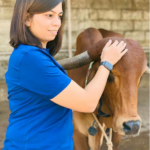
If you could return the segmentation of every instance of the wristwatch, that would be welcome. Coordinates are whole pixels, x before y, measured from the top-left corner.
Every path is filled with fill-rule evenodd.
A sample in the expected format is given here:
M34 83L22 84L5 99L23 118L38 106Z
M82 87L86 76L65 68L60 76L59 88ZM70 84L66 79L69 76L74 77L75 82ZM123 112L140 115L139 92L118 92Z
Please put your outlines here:
M113 67L113 65L107 61L102 61L104 62L101 62L99 66L102 65L110 71L112 71Z

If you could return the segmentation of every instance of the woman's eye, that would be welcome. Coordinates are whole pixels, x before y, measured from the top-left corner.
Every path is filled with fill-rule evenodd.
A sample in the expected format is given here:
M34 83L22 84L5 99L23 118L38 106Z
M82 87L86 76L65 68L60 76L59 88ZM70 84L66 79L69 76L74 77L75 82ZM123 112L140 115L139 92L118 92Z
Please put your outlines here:
M62 16L59 16L60 19L62 19Z
M53 15L45 15L48 17L53 17ZM61 19L62 19L62 16L57 16Z
M45 16L52 17L52 15L51 15L47 15Z

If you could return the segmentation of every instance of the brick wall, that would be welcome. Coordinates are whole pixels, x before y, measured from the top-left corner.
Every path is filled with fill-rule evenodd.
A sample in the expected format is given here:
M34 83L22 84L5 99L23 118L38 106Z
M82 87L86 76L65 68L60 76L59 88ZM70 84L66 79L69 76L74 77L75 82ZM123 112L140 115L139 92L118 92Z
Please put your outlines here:
M76 39L79 33L85 29L89 27L102 28L118 32L122 34L127 38L130 38L137 41L144 47L149 47L149 0L71 0L72 24L72 45L75 50L76 46ZM13 11L13 7L15 3L15 0L0 0L0 52L11 52L13 48L8 45L9 40L9 36L10 24ZM9 55L0 55L0 80L4 78L4 73L6 72L7 68L8 61ZM67 17L67 10L66 12L66 21L64 29L62 49L67 49L68 45ZM59 59L63 57L63 58L68 56L67 53L60 52L57 56Z

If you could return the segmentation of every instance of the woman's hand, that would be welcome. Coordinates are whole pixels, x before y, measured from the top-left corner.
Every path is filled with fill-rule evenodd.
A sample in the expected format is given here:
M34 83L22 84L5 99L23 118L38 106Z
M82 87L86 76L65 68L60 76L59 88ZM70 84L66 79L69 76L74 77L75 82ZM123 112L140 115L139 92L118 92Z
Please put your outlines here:
M101 62L103 61L107 61L111 63L113 65L117 63L121 58L128 50L129 49L125 49L126 45L127 44L123 41L120 42L120 43L116 40L112 45L112 40L109 40L106 44L102 51L100 58L101 58Z

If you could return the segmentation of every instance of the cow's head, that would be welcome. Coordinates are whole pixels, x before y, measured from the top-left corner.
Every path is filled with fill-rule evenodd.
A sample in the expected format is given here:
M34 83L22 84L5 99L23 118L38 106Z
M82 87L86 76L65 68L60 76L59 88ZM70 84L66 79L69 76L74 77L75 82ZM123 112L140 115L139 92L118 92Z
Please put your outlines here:
M132 40L126 40L127 42L128 53L115 65L113 70L108 79L108 81L105 90L103 94L103 98L105 102L105 105L108 106L108 110L109 110L113 118L112 121L113 121L112 126L114 131L119 133L120 134L125 135L138 134L140 130L141 122L141 120L138 114L137 109L137 101L138 89L141 77L143 74L146 68L147 63L145 54L140 45L136 42Z
M136 42L132 40L124 40L127 44L128 51L116 65L114 65L112 72L110 72L105 89L102 96L102 102L103 102L101 110L103 112L112 115L110 116L112 117L103 119L104 120L107 127L112 127L115 132L117 132L122 135L131 135L138 134L140 130L141 123L141 119L138 114L137 109L137 101L138 89L141 77L145 71L147 63L145 54L140 45ZM94 63L93 67L90 72L89 81L93 78L99 66L100 61L98 61ZM98 110L99 106L98 104L96 111L95 109L95 113L99 114Z

